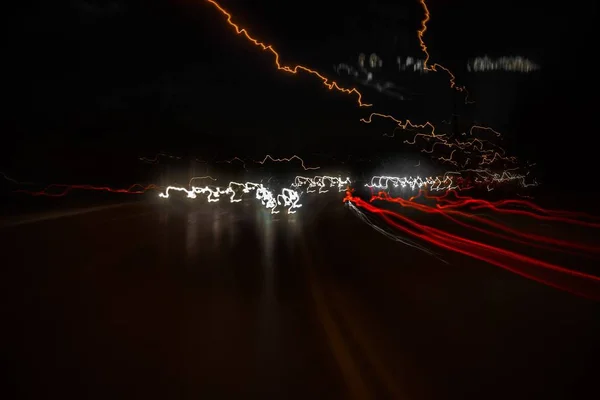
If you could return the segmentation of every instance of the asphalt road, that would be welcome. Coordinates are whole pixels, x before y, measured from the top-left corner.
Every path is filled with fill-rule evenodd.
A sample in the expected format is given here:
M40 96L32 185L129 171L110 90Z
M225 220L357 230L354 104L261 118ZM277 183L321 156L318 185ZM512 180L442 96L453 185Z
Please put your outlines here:
M595 392L593 368L597 362L600 310L598 303L563 293L462 255L444 255L449 264L386 238L360 221L341 202L337 195L309 199L297 214L273 216L253 202L191 206L151 202L128 204L3 221L0 228L3 259L0 279L2 299L2 355L7 398L147 399L250 398L275 399L513 399L584 398L587 391Z

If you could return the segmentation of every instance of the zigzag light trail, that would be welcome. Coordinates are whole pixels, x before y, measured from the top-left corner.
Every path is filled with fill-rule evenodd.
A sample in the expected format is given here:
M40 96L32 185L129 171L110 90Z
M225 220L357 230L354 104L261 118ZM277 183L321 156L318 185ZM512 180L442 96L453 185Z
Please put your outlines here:
M341 192L345 190L351 183L350 178L341 179L341 177L323 176L307 177L301 176L297 176L291 186L297 188L306 187L307 193L312 193L316 191L319 193L325 193L329 191L329 188L337 187L338 191Z
M230 202L235 203L243 201L240 194L247 194L253 191L255 192L255 198L259 200L267 209L270 209L272 214L276 214L281 212L275 208L279 206L287 207L287 213L292 214L296 212L296 209L302 207L300 203L301 193L300 189L305 188L307 193L326 193L329 188L336 187L340 193L350 184L349 178L343 179L339 177L325 176L307 177L297 176L292 184L293 189L289 188L285 188L281 189L281 193L276 194L261 183L249 182L231 182L225 187L206 186L202 187L198 186L191 186L192 179L215 179L208 176L208 177L191 178L189 188L174 186L168 186L163 192L159 193L159 197L164 198L169 198L171 192L181 192L185 193L187 198L192 199L196 199L199 194L206 195L207 201L210 203L218 202L222 196L228 196ZM314 189L318 187L318 191Z
M306 171L311 170L316 170L321 168L320 166L312 167L306 166L306 163L303 158L295 154L289 157L276 158L269 154L268 154L261 160L252 160L254 163L263 165L269 161L276 163L292 162L295 160L300 162L302 169ZM184 159L182 158L184 157L172 155L165 153L158 153L154 158L140 157L139 160L153 164L157 164L160 157L178 160ZM216 163L223 163L232 164L235 162L241 163L243 168L246 169L248 157L245 159L238 156L231 157L233 158L216 161ZM200 160L196 157L194 160L201 163L207 163L207 161Z
M280 63L280 54L270 45L259 41L249 34L249 32L244 28L242 28L232 21L232 15L214 0L205 0L211 4L221 13L226 17L226 22L232 27L233 27L238 35L242 35L249 41L264 51L271 53L274 57L275 64L278 70L293 74L297 74L300 70L317 77L329 90L335 90L343 93L356 95L358 105L362 107L368 107L372 105L362 102L362 94L355 88L349 89L339 86L337 82L330 80L318 72L303 65L287 66Z
M307 170L316 170L321 168L319 167L307 167L303 159L296 155L292 155L291 157L278 159L272 157L271 155L267 154L262 161L255 161L255 163L261 164L265 164L267 160L269 160L273 162L290 162L295 159L295 160L299 160L301 163L302 168L306 171Z
M418 30L417 33L418 38L421 49L425 55L424 65L424 69L430 71L437 72L437 68L441 69L448 73L450 77L450 87L457 90L457 91L464 92L466 96L465 99L465 103L469 103L468 98L468 92L464 86L457 86L455 81L456 79L453 73L447 68L439 64L435 63L428 67L428 63L430 59L430 55L427 47L424 40L424 35L427 30L427 24L431 18L429 10L426 4L425 0L419 0L419 1L423 8L425 16L421 22L421 29Z
M242 198L237 195L240 190L245 193L255 192L255 198L259 200L268 209L270 209L272 214L276 214L281 211L275 209L279 206L287 207L288 214L292 214L296 212L295 208L300 208L302 205L298 203L300 199L300 194L296 191L286 188L282 189L281 193L276 195L270 190L260 183L247 182L243 183L237 182L230 182L226 188L218 187L196 187L192 186L189 190L183 187L170 186L166 188L164 192L160 193L158 197L165 198L170 198L170 192L185 192L188 199L196 199L198 194L207 194L207 202L218 202L221 196L229 196L229 201L232 203L242 202Z

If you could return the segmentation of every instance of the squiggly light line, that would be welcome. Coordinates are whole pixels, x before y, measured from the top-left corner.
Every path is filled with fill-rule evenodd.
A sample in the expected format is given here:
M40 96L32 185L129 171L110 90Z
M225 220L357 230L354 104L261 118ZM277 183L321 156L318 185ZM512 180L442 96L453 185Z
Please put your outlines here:
M453 182L453 178L449 176L437 177L428 177L424 178L418 177L405 177L383 176L373 176L370 181L370 183L365 184L365 187L376 189L383 189L385 190L390 189L389 184L391 184L393 188L409 188L412 190L428 187L430 190L437 191L447 190L458 187Z
M226 163L231 164L235 161L241 162L244 169L246 169L246 162L242 159L241 158L236 156L230 159L219 161L216 162L219 163Z
M415 145L418 138L422 138L426 142L433 142L429 149L423 148L421 152L430 154L434 153L436 147L442 146L451 150L449 157L438 157L438 161L447 162L459 167L459 162L453 158L455 150L459 149L467 154L478 153L478 156L468 157L460 166L464 168L475 158L479 159L477 166L490 165L497 161L502 161L515 164L517 161L516 157L509 157L505 156L505 150L488 140L478 138L462 141L457 139L453 139L446 134L440 134L436 133L434 124L428 122L421 124L414 124L410 120L402 121L390 115L378 113L372 113L366 118L362 118L360 121L368 124L372 123L374 117L378 117L392 120L396 125L396 129L408 130L411 129L430 129L430 133L416 133L411 140L407 139L402 142L411 145ZM479 130L491 132L498 138L501 134L492 128L479 125L473 125L468 132L463 132L461 136L474 136L474 131ZM387 135L392 137L395 135Z
M200 176L196 177L191 177L188 183L188 187L191 187L193 182L201 180L205 180L209 179L213 181L216 181L217 179L210 176Z
M424 61L423 66L425 70L437 72L437 68L444 70L450 77L450 87L457 90L457 91L464 92L466 96L465 99L465 103L469 103L468 98L468 92L464 86L457 86L455 80L456 80L454 74L447 68L439 64L435 63L428 67L428 63L430 59L430 55L427 47L424 40L424 35L427 30L427 24L430 20L431 17L427 6L425 0L419 0L419 1L423 8L425 16L421 22L421 29L417 30L417 34L420 46L426 57Z
M304 170L316 170L321 168L319 167L307 167L303 159L296 155L292 155L291 157L278 159L272 157L271 155L267 154L262 161L255 161L255 163L261 164L265 164L266 160L270 160L274 162L290 162L295 159L301 162L301 165Z
M307 193L312 193L316 191L319 193L325 193L329 191L328 187L329 188L337 187L339 193L343 191L351 184L350 178L341 179L341 177L323 176L307 177L301 176L297 176L292 184L292 186L297 188L306 187Z
M318 72L302 65L288 66L280 64L280 54L271 46L273 45L263 43L252 37L246 29L242 28L232 21L232 15L214 0L205 0L211 4L226 17L226 22L235 29L235 31L238 35L242 35L249 41L264 51L271 53L274 57L275 64L278 70L281 70L293 74L297 74L300 70L317 77L329 90L335 90L343 93L356 95L358 105L362 107L368 107L372 104L367 104L362 102L362 94L355 88L349 89L339 86L337 82L330 80Z
M233 203L239 202L243 199L237 197L236 189L241 189L243 193L248 193L255 190L255 198L259 200L266 208L270 209L272 214L276 214L280 212L275 208L282 204L288 207L288 213L294 213L294 208L302 207L298 204L299 195L288 190L284 191L279 195L275 195L260 183L246 182L247 183L231 182L226 188L218 187L197 187L193 186L189 189L184 187L168 186L163 193L159 193L159 197L164 198L169 198L172 191L182 192L186 193L188 199L196 199L199 194L206 194L207 202L219 202L222 195L228 196L230 202Z

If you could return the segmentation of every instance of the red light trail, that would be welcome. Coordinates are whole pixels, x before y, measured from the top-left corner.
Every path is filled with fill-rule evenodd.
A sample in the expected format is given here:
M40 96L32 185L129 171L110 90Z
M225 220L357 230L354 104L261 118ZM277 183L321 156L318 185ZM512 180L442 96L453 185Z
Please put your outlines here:
M509 199L492 202L467 196L461 196L454 190L450 190L441 196L428 196L425 192L421 192L416 196L412 197L409 201L413 201L421 195L427 199L432 199L437 202L436 207L441 210L449 210L468 207L472 210L488 209L497 213L518 215L535 218L541 220L559 222L584 226L595 228L600 228L600 223L586 221L581 219L599 219L586 213L558 210L549 210L541 207L530 201L514 199ZM510 208L503 208L507 206L520 207L522 209ZM456 199L448 198L452 194Z
M409 200L398 197L391 197L388 193L380 192L372 197L371 201L379 200L398 204L406 208L412 208L430 214L437 214L463 227L502 239L559 252L562 248L580 250L595 253L600 251L600 247L595 247L573 242L556 239L550 237L528 233L468 212L447 208L438 204L434 207L415 202L416 195ZM600 224L587 223L579 220L559 216L541 215L529 211L504 209L499 207L510 203L505 201L499 206L483 200L477 200L478 203L487 203L489 209L496 212L509 213L531 217L542 220L548 220L591 227L600 228ZM500 230L511 236L504 235L458 220L455 216ZM525 201L514 201L513 204L525 204L533 206L547 214L551 214L555 212L546 210ZM463 202L453 204L456 208L464 206ZM425 198L438 200L438 196L428 196Z
M352 207L358 207L377 215L390 226L397 230L429 244L486 262L540 283L580 296L600 301L600 277L560 266L497 247L449 233L439 229L424 225L396 212L376 207L368 202L352 195L348 190L343 202L349 202Z

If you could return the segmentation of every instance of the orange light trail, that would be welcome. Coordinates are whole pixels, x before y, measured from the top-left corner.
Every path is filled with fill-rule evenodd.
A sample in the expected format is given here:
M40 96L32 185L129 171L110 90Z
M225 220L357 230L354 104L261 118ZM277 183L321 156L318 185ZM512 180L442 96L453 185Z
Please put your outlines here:
M272 45L263 43L252 37L246 29L242 28L232 21L232 15L221 6L215 0L205 0L210 3L226 17L226 22L232 27L233 27L238 35L242 35L249 41L262 50L271 53L274 57L275 64L278 70L281 70L292 74L296 74L300 71L303 71L319 78L326 87L330 90L335 90L343 93L356 95L358 105L362 107L370 107L372 104L362 103L362 94L355 88L350 89L339 86L337 82L330 80L318 72L302 65L287 66L280 63L280 54L274 49Z
M450 77L450 87L460 92L464 92L466 96L465 99L466 104L473 102L468 101L468 96L469 94L465 87L456 85L456 79L453 73L447 68L437 63L435 63L428 67L428 62L430 59L430 55L427 47L424 41L423 37L427 29L427 24L431 19L429 11L427 6L425 0L419 0L419 1L423 8L425 16L421 22L421 28L417 32L418 37L420 46L422 50L425 55L425 59L423 64L423 68L428 71L437 72L437 68L445 71Z

